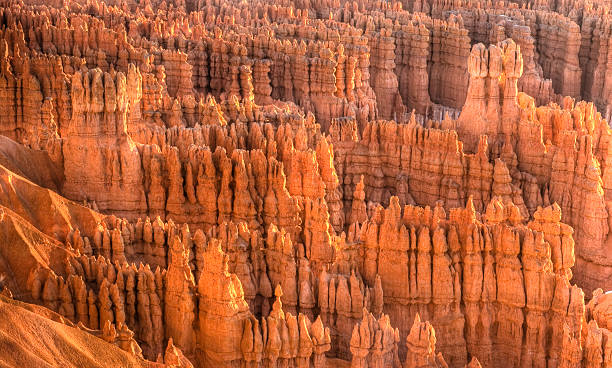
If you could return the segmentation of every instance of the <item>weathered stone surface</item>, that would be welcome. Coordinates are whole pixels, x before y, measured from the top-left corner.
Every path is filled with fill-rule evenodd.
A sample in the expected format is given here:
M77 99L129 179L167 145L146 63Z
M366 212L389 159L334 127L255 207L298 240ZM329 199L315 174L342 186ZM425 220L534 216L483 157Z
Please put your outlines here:
M69 332L77 343L96 348L103 364L188 367L400 367L600 367L610 363L609 296L593 289L612 287L612 257L610 253L610 138L609 23L605 1L534 1L506 2L417 0L387 1L111 1L53 1L23 0L0 5L0 189L0 297L22 300L36 315L17 313L46 326L52 321L62 325L41 339L54 339L75 325L88 334ZM69 360L49 360L41 342L31 347L50 365L70 365ZM126 359L115 347L97 348L112 344L131 355ZM26 360L18 365L37 366L43 363ZM19 308L2 299L0 308Z

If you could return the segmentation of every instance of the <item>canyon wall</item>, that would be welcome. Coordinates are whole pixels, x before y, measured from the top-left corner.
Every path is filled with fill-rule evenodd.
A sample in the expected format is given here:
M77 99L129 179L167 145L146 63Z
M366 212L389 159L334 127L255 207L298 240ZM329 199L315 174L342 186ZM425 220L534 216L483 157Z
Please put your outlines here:
M52 326L57 336L68 330L76 340L112 345L107 363L127 358L131 365L189 367L530 367L606 366L610 361L609 297L603 290L612 288L612 257L610 253L610 146L608 68L609 18L605 2L518 2L282 0L69 1L1 0L0 9L0 161L0 307Z

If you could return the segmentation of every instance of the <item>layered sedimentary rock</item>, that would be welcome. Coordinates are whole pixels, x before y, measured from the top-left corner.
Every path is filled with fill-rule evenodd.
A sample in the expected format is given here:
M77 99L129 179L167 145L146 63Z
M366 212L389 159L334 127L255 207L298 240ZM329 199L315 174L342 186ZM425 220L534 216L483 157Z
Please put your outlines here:
M537 207L557 203L562 210L563 219L574 227L578 262L608 265L601 255L607 241L609 229L605 195L609 128L592 104L563 99L563 109L556 105L536 107L533 99L517 90L517 80L521 75L523 60L519 47L511 40L487 48L478 43L472 50L469 64L471 76L466 104L457 120L449 119L423 127L414 121L401 125L391 122L379 121L368 124L359 138L355 126L348 121L336 120L330 132L336 151L336 167L339 177L345 177L345 192L350 192L360 176L364 176L366 198L370 201L386 203L392 195L397 195L401 203L414 203L433 206L441 199L446 209L464 205L471 195L477 210L484 211L489 201L496 196L507 197L517 205L523 218L532 217ZM574 272L577 281L588 287L596 287L596 277L609 278L606 272L593 271L590 275L586 267ZM560 174L568 164L574 167L569 177ZM501 75L504 84L497 83Z
M370 75L372 88L376 94L377 100L385 101L378 106L379 117L385 119L396 119L404 113L403 103L399 94L397 77L394 72L395 66L395 40L391 36L389 30L383 28L380 33L372 38L370 47L372 54L371 74Z
M604 366L609 363L610 312L607 290L612 286L612 261L609 250L610 130L605 119L609 114L607 4L534 1L492 4L480 1L214 1L70 1L59 4L27 0L0 1L0 135L0 304L11 324L23 317L22 341L31 341L37 323L50 327L30 351L42 354L46 363L72 365L72 360L50 360L46 340L61 341L68 334L77 346L61 353L70 357L96 349L101 357L90 364L194 367L451 367ZM9 343L6 351L27 351L27 347Z
M545 336L560 341L561 333L536 332L544 325L566 323L576 327L583 317L580 311L585 301L580 288L569 286L567 273L562 273L562 259L549 256L565 251L558 242L554 253L544 234L521 226L520 210L510 202L504 204L500 198L494 198L483 215L484 223L479 222L473 208L451 210L448 218L442 207L421 209L408 205L402 211L397 197L392 197L390 207L385 210L379 207L361 229L361 238L365 247L365 257L354 261L368 282L376 283L370 275L376 275L384 291L384 310L400 331L400 335L408 334L411 325L405 323L417 314L430 321L435 328L438 342L437 347L451 366L466 365L466 351L486 366L503 366L508 361L515 367L529 362L558 358L559 351L550 350L546 353L541 343L523 334L523 323L528 325L528 335ZM557 310L556 303L564 303L568 309L576 308L574 312ZM505 325L505 329L492 332L493 325ZM553 312L561 315L546 321ZM551 209L539 209L537 213L545 212Z

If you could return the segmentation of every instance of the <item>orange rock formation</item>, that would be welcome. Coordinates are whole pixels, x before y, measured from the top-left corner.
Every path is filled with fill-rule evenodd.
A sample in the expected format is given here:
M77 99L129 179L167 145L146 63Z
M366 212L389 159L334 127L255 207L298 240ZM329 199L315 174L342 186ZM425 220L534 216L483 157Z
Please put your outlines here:
M606 367L612 364L612 296L612 234L612 166L610 20L608 2L528 0L499 2L419 0L386 1L302 0L104 0L0 0L0 345L0 366L284 367Z

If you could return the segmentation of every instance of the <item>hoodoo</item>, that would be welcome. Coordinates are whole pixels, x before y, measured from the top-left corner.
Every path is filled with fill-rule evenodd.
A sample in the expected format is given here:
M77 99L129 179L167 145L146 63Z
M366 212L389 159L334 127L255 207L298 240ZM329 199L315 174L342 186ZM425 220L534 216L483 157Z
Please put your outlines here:
M612 367L612 285L612 48L611 3L603 0L554 1L550 0L389 0L0 0L0 367L97 367L270 368L381 367L405 368Z

